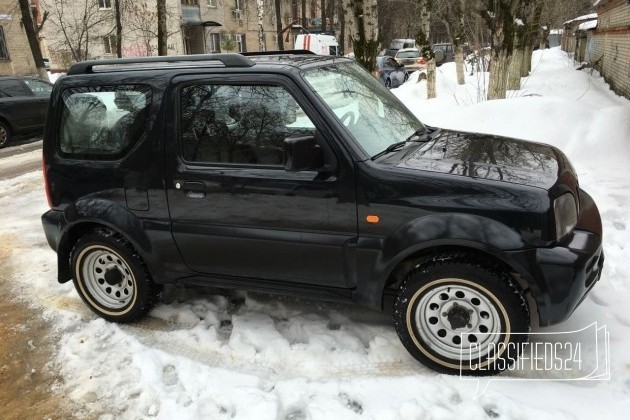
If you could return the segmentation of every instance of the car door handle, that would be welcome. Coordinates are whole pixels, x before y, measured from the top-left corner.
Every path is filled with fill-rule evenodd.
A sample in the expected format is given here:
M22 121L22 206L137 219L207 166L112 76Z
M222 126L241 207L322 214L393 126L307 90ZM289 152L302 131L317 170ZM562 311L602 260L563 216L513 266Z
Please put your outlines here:
M186 194L187 197L194 198L204 198L206 194L206 185L202 182L196 182L191 181L187 182L175 182L175 188L183 190Z

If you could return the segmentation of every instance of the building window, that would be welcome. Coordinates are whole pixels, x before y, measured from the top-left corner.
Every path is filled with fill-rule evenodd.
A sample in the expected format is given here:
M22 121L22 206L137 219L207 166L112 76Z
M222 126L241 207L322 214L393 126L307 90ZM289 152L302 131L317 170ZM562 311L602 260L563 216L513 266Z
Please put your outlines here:
M10 58L8 48L5 37L3 28L4 27L0 26L0 60L9 60Z
M181 0L181 4L185 5L198 6L199 6L199 0Z
M111 4L111 0L98 0L98 5L99 9L110 9L112 8Z
M208 33L207 44L207 48L208 52L212 53L216 53L220 52L220 35L217 33L210 33L209 35Z
M246 52L246 39L244 34L235 34L236 46L239 53L242 52Z
M106 54L117 54L117 47L116 36L114 35L103 36L103 42L104 50Z
M216 8L217 6L217 0L207 0L207 7L210 8Z
M235 0L235 10L243 10L242 7L242 0Z

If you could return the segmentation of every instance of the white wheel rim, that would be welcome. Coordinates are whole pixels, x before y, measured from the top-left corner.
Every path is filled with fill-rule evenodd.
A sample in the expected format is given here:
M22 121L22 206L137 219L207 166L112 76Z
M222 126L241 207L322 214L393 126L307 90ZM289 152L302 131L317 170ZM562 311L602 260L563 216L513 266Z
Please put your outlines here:
M89 300L94 299L96 304L106 309L116 310L126 307L135 297L136 281L132 271L126 262L120 255L110 248L102 245L95 245L86 248L79 254L77 272L81 277L79 283L85 285Z

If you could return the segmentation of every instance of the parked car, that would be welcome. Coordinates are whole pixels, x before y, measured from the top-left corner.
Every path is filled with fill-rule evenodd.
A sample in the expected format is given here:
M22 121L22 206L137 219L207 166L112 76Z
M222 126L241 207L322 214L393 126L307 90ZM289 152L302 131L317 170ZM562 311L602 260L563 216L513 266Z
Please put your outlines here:
M378 78L380 83L389 89L398 87L408 80L408 75L403 65L399 63L391 57L383 56L378 56L376 63L376 69L373 74Z
M405 48L397 51L396 55L394 57L396 61L403 65L407 73L411 73L415 71L427 69L427 64L425 60L422 56L418 49L414 48Z
M42 132L48 106L49 98L52 88L51 84L36 78L26 77L0 77L0 148L5 147L15 137L23 135L35 135Z
M260 55L221 54L90 61L77 63L54 85L43 142L45 188L50 208L41 218L48 242L58 255L58 282L73 281L79 295L90 309L108 321L131 322L147 314L158 301L164 284L179 283L271 292L356 303L379 310L393 310L395 328L404 346L416 359L438 371L455 374L493 374L507 368L518 356L531 325L549 326L566 320L600 278L603 262L601 217L592 198L579 187L577 175L566 156L553 146L509 138L424 126L398 99L352 59L268 51Z
M445 63L452 62L454 61L454 49L452 43L441 43L432 45L432 50L435 55L436 65L440 66Z

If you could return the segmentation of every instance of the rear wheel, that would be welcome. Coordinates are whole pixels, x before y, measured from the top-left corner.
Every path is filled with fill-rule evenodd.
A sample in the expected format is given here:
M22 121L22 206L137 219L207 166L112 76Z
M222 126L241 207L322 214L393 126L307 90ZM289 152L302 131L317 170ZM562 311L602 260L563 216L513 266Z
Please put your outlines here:
M529 329L529 314L525 300L509 274L488 263L483 264L463 254L452 255L444 254L419 264L407 275L400 288L394 306L394 325L403 344L416 359L435 370L445 373L471 375L493 375L509 367L519 356L522 343L526 342Z
M123 322L131 322L147 314L159 299L162 288L152 282L143 261L128 241L121 236L107 229L98 229L81 237L72 251L71 258L74 285L81 298L91 310L108 321Z
M0 120L0 148L7 146L11 138L11 131L9 126L5 122Z

